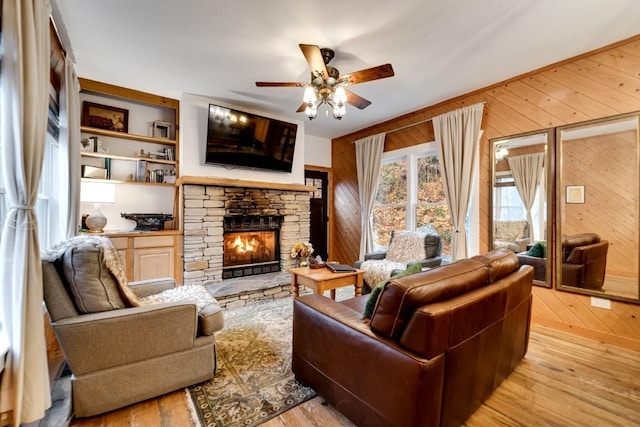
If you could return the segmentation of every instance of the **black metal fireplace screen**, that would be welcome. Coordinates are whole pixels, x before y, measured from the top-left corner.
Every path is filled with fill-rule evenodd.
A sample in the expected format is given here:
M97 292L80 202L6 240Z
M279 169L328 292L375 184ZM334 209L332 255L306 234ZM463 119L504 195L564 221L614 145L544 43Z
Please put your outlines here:
M223 263L223 279L261 274L280 271L280 228L283 216L243 216L239 217L227 216L224 220Z

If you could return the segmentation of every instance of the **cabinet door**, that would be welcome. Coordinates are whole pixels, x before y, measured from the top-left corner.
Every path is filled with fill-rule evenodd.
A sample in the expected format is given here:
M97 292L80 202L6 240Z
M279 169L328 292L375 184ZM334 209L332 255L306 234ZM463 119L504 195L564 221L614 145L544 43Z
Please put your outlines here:
M161 248L134 249L134 255L133 270L134 281L158 278L167 277L174 277L174 261L175 253L173 247L165 247Z

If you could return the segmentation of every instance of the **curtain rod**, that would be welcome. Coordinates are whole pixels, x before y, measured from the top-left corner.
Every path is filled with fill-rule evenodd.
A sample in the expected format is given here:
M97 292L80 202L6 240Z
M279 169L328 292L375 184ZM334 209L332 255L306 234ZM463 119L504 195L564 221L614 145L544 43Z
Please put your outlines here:
M383 132L386 134L392 133L410 128L414 126L420 125L428 122L433 120L433 117L428 119L423 120L393 129L389 131ZM484 100L481 104L485 105L488 103ZM476 104L471 104L474 105Z

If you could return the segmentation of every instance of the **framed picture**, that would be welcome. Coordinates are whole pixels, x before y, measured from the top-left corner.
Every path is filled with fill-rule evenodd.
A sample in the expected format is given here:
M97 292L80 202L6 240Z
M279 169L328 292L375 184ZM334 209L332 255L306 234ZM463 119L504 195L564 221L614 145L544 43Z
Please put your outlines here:
M160 121L153 121L153 137L162 138L167 138L167 139L171 138L171 127L172 127L171 123Z
M565 199L567 204L583 204L585 200L585 189L583 185L574 185L572 186L566 186L566 195Z
M82 110L81 125L84 126L121 132L128 132L128 110L84 101Z

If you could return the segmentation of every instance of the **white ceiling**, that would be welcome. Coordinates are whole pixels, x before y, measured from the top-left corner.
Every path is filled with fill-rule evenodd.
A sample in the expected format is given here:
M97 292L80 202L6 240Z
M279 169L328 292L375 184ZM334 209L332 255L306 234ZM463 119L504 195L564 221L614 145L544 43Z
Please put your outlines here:
M306 120L303 113L295 113L302 100L303 88L257 88L254 81L309 81L309 70L298 43L314 44L334 49L336 54L331 64L343 74L391 62L395 77L359 84L349 89L373 103L362 111L349 106L341 122L320 113L314 121L306 123L306 134L328 138L337 137L386 120L638 34L640 29L640 0L400 0L392 2L388 0L260 0L53 0L54 11L60 11L60 33L69 38L78 76L176 98L188 93L205 96L239 107L243 107L290 120Z

